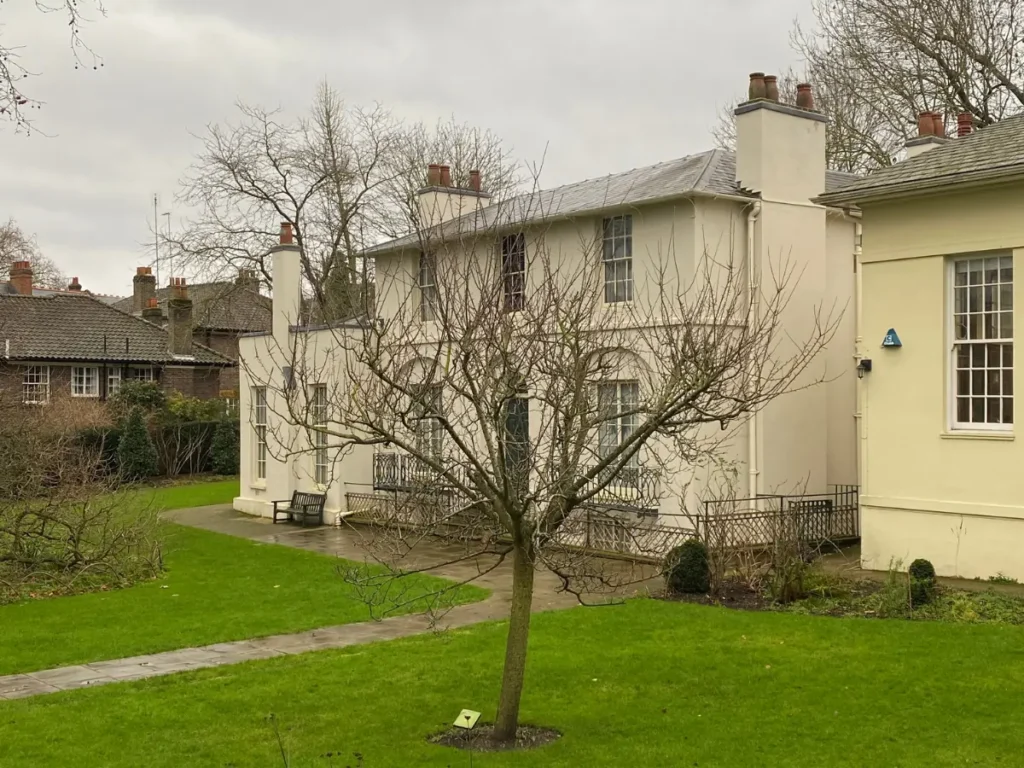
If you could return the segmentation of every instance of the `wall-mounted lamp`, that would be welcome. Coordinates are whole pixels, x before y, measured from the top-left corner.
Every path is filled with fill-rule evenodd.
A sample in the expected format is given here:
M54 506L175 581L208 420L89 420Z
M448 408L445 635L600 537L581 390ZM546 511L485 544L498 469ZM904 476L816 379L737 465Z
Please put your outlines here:
M862 358L857 365L857 372L858 378L863 378L866 373L870 373L872 369L872 360L869 358Z

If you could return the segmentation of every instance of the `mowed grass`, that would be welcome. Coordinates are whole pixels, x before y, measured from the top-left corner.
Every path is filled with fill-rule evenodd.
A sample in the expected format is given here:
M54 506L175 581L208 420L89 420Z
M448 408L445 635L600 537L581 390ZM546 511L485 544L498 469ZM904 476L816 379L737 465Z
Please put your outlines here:
M522 713L523 721L561 729L560 741L533 752L473 755L476 768L507 766L902 766L1020 766L1024 707L1024 633L1019 627L971 626L746 612L637 599L622 606L541 614L535 616ZM463 707L482 710L485 720L493 719L506 626L487 623L441 636L421 636L377 645L314 653L0 704L0 765L10 768L46 765L131 766L284 766L268 715L274 714L291 767L357 765L352 753L361 753L364 768L469 765L469 755L426 743L425 736L448 725Z
M265 544L181 526L167 525L164 549L166 571L159 579L123 589L0 605L0 675L130 656L372 619L366 603L355 599L353 590L337 571L346 561L279 545ZM237 481L187 486L170 486L141 492L161 509L216 503L237 493ZM403 580L403 603L445 584L439 579L416 576ZM454 596L458 602L467 602L485 597L485 590L465 587ZM413 601L402 612L423 610L426 603Z

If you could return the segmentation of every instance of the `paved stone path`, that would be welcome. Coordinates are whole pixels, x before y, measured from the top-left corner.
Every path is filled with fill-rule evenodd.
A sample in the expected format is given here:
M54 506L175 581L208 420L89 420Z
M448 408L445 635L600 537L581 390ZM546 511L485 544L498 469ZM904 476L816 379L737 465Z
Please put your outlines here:
M0 701L249 661L399 638L439 629L454 628L507 617L511 596L510 563L503 563L484 575L479 572L494 563L483 558L439 567L433 573L456 581L479 575L475 583L493 592L486 601L453 607L435 624L425 615L404 615L377 621L339 625L302 632L216 644L128 658L103 661L0 677ZM356 560L364 559L357 533L343 528L299 529L235 513L228 504L216 506L177 510L166 516L174 522L252 539L282 544ZM570 608L579 605L575 597L558 591L558 580L547 571L537 573L533 611ZM416 560L406 564L410 567L448 561L454 552L441 546L425 545L417 548ZM633 569L632 565L624 563L615 567Z

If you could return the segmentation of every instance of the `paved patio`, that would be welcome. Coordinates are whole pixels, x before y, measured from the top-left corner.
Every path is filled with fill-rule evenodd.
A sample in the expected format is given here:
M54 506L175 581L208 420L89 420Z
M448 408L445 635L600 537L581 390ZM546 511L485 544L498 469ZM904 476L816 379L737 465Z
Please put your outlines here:
M0 700L14 699L280 656L387 640L505 618L511 601L511 565L507 561L484 573L496 560L492 557L449 563L460 550L431 543L417 545L414 557L404 564L411 568L444 563L430 573L456 581L474 579L474 583L491 590L492 596L481 602L456 606L439 618L422 615L397 616L380 621L338 625L303 632L208 645L122 659L116 659L0 677ZM178 523L259 541L291 546L358 561L365 559L364 550L359 543L359 532L343 528L303 529L242 515L227 504L171 511L166 518ZM533 611L564 609L580 606L575 596L561 591L558 579L548 571L539 571L535 583ZM627 562L607 561L609 567L637 585L618 594L643 592L659 585L652 566L636 566Z

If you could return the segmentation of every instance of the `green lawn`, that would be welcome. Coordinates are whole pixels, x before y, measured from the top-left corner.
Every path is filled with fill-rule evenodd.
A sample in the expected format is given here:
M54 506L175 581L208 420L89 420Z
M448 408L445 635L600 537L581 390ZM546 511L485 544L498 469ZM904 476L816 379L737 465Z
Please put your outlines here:
M129 494L144 503L151 502L162 510L167 510L225 503L229 503L239 495L239 479L233 479L206 481L149 487L144 486L140 489Z
M561 741L532 753L475 755L476 768L504 766L908 766L1020 765L1024 683L1024 632L1019 627L973 626L758 613L640 600L620 606L542 614L535 617L523 709L524 720L561 729ZM293 767L355 765L351 752L361 752L366 766L467 766L469 755L426 744L423 737L450 722L462 707L478 709L492 719L503 648L504 625L486 624L439 637L426 636L339 651L328 651L0 704L0 764L7 768L47 765L131 766L283 766L267 716L274 712ZM320 755L342 753L332 764Z
M168 525L165 552L166 573L157 580L118 590L0 605L0 675L168 650L177 648L296 631L370 619L368 607L353 598L352 588L336 573L340 560L279 545L264 544L180 526ZM163 509L218 502L237 493L237 481L166 487L152 492L153 502ZM411 589L402 599L423 593L444 582L426 577L411 577ZM487 592L469 587L458 594L461 602L482 598ZM407 611L422 610L423 604L413 604Z

